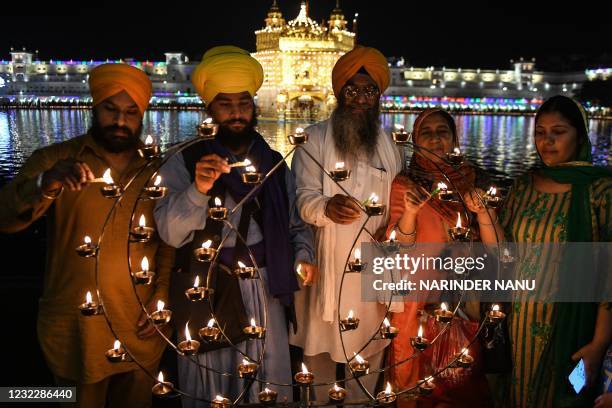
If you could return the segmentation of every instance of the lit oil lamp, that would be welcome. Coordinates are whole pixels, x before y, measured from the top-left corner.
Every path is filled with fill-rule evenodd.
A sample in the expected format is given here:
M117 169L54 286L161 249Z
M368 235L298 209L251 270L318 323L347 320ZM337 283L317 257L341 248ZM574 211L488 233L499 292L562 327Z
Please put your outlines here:
M147 135L145 139L144 146L138 149L137 151L140 156L141 157L147 160L151 160L160 156L160 150L159 145L157 145L151 135Z
M120 340L115 340L113 348L106 351L105 354L106 357L109 362L114 363L126 361L126 356L125 349L121 345Z
M79 305L79 309L82 315L86 316L90 316L95 315L102 313L102 306L92 300L92 296L90 291L87 291L85 298L85 303Z
M356 330L359 324L359 318L354 317L354 313L353 310L349 310L348 316L344 319L340 319L340 325L341 331Z
M385 241L382 243L384 247L388 250L398 250L400 246L400 244L396 239L396 232L394 228L389 235L389 239Z
M453 201L454 201L454 191L448 189L447 185L445 183L441 182L437 184L437 196L439 200L448 202Z
M351 172L349 169L345 168L345 163L343 162L337 162L334 169L329 171L330 174L333 180L338 182L341 181L347 180L350 176Z
M406 131L403 125L399 124L395 124L395 130L391 132L392 138L395 144L401 145L407 143L410 137L410 133L406 132Z
M288 139L290 144L293 145L298 145L306 143L308 140L308 135L304 130L303 128L299 127L295 129L295 133L291 134L288 135Z
M433 376L430 376L418 383L418 386L419 394L423 396L427 396L432 394L435 388L435 384L433 382Z
M245 172L241 174L242 179L245 184L256 184L260 183L262 178L262 174L256 170L257 169L253 166L248 166L245 168Z
M354 252L354 258L356 258L352 261L349 261L348 264L349 271L354 272L361 272L366 269L365 268L367 264L366 263L362 263L361 258L361 252L359 248L356 248Z
M82 257L93 257L97 254L98 246L94 244L93 245L91 239L89 236L85 236L84 239L84 244L80 245L76 249L77 254Z
M192 301L199 301L208 299L210 294L214 293L214 289L210 289L200 285L200 279L197 275L194 280L194 286L185 290L185 294L188 299Z
M385 205L378 203L379 197L373 192L364 205L366 212L368 216L379 216L383 214L385 210Z
M447 304L444 302L442 302L439 309L436 309L434 312L435 318L437 322L446 323L448 323L452 321L454 313L449 310Z
M276 403L277 398L278 394L277 392L269 389L270 388L265 387L265 389L258 394L259 402L265 405L275 405Z
M238 371L240 378L252 378L256 371L258 367L257 363L252 362L245 358L243 358L242 362L238 367Z
M422 351L426 349L430 344L429 340L424 337L423 334L423 329L422 325L419 325L418 331L416 337L412 337L410 340L412 347L416 349L417 350Z
M458 215L456 226L449 229L449 233L453 241L466 241L468 238L469 232L469 228L465 227L462 226L461 217L459 212Z
M500 306L496 304L494 304L489 312L487 313L488 323L492 325L496 325L500 323L505 317L507 315L500 310Z
M207 118L200 124L196 126L198 136L204 139L213 139L218 131L218 124L212 122L212 118Z
M457 359L455 363L457 367L464 368L469 368L472 364L474 362L474 358L468 354L468 350L469 349L465 348L456 356Z
M158 377L158 382L154 385L152 389L152 393L156 396L162 397L167 396L173 392L174 386L171 382L164 381L164 377L162 372L160 370Z
M297 269L296 267L296 272L299 277L304 281L306 280L307 276L304 272L301 264L298 264Z
M296 383L297 382L302 385L309 385L313 383L314 379L314 374L308 371L308 370L304 363L302 363L302 369L300 372L296 373L294 379L295 377Z
M239 261L238 262L238 268L234 269L234 275L239 278L242 279L252 279L255 277L255 273L256 271L255 267L250 267L246 266L243 262Z
M335 404L340 403L342 403L346 397L347 393L346 389L343 388L337 385L335 382L333 387L329 389L328 394L330 401L331 402Z
M385 390L378 393L376 397L377 402L383 405L389 405L395 402L397 395L392 391L392 387L388 381Z
M360 376L368 373L369 367L369 362L361 357L359 354L355 354L353 359L349 363L349 367L355 376Z
M502 199L501 197L497 195L497 189L494 187L490 187L488 191L484 194L483 199L484 202L487 207L496 209L500 206Z
M144 191L146 199L156 200L162 198L167 194L168 188L164 186L161 186L162 177L159 175L157 175L152 186L145 187Z
M210 407L213 408L230 408L231 406L231 400L227 398L220 395L217 395L211 402Z
M209 207L208 213L211 218L218 221L225 220L227 216L228 210L227 208L223 207L222 208L222 203L220 198L219 197L215 197L214 202L215 206L210 208Z
M146 219L143 213L139 219L139 225L133 228L130 232L130 237L132 242L148 242L154 234L154 228L146 226Z
M201 248L194 249L194 255L197 261L202 262L211 262L217 253L216 249L211 247L212 243L212 240L208 240L203 243Z
M178 346L179 350L185 355L192 355L196 354L200 346L200 342L191 338L188 326L188 323L186 323L185 328L185 340L179 343Z
M105 185L101 187L101 192L104 197L109 198L116 198L122 195L122 191L121 187L115 184L111 174L110 167L104 173L102 178L105 184Z
M141 270L136 272L131 273L133 280L134 284L139 285L150 285L155 274L154 272L149 270L149 266L148 257L144 256L141 262Z
M379 330L380 332L381 338L386 339L391 339L395 338L398 334L400 330L396 327L390 325L389 318L385 317L381 326Z
M508 248L503 248L502 254L500 258L500 262L507 265L511 264L515 262L515 257L513 256Z
M463 161L463 155L458 147L455 147L451 153L447 153L447 159L451 164L456 166L460 165Z
M216 342L220 341L222 335L220 330L217 326L215 319L210 319L208 322L206 327L201 328L198 332L199 336L204 340L208 342Z
M265 328L256 325L255 320L254 318L251 318L250 322L250 326L244 327L243 332L251 339L260 339L264 337L265 335Z
M170 320L173 313L169 310L164 308L165 304L162 300L158 300L157 305L157 310L151 314L151 319L155 325L160 325L167 324Z

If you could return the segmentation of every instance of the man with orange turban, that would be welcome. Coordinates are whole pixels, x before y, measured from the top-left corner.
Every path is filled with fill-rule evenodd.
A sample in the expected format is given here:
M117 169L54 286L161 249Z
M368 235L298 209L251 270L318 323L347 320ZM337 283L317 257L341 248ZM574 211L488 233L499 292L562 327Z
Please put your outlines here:
M292 383L287 321L291 320L294 294L299 288L296 272L298 265L306 278L305 284L311 284L315 271L311 229L300 219L295 206L295 180L281 154L273 150L255 128L257 117L253 98L263 81L262 66L246 51L234 46L220 46L208 50L192 75L192 83L206 105L207 112L220 129L213 140L202 140L170 158L160 170L168 188L168 195L160 200L154 212L160 235L165 242L177 248L177 267L182 273L172 275L170 292L175 328L182 330L187 322L194 330L208 326L211 317L232 342L202 344L194 361L179 357L178 361L180 389L189 394L210 401L220 394L233 400L241 394L246 381L236 375L228 376L222 373L233 372L246 359L257 362L264 350L262 341L249 341L243 330L253 322L261 326L266 325L265 349L258 376L271 384L255 382L243 396L243 402L258 403L258 394L266 386L277 392L279 401L292 399L291 387L275 385ZM210 304L199 302L185 302L185 290L193 287L194 279L211 273L208 263L193 262L192 251L211 239L213 248L219 248L222 236L225 243L218 253L218 266L210 277L214 283L213 317ZM250 199L245 199L254 186L243 181L244 167L229 167L228 162L241 162L248 159L261 174L271 174ZM210 218L208 210L219 198L225 207L234 209L228 218L246 242L242 242L228 225ZM239 279L226 273L237 268L239 263L256 267L260 279ZM183 408L201 407L203 402L184 397ZM243 206L236 205L244 199Z
M358 47L344 55L338 60L332 71L332 85L338 104L330 119L306 128L310 141L297 150L292 162L292 170L296 174L297 188L297 205L303 219L315 228L317 259L320 275L319 281L308 290L299 292L296 298L296 312L298 317L297 334L291 337L291 343L304 349L304 360L309 370L317 374L317 382L328 383L336 381L337 365L346 362L344 350L352 357L352 353L360 350L359 355L370 362L370 370L375 370L381 366L387 341L370 341L371 334L376 332L385 315L385 304L361 302L354 295L362 293L359 273L344 275L340 305L337 311L340 287L346 259L353 256L350 252L354 238L358 249L362 242L372 242L365 233L357 237L366 216L357 202L367 199L374 193L383 204L389 198L392 181L402 168L399 152L381 126L379 100L389 83L389 70L386 58L376 48ZM352 171L350 178L341 185L352 197L347 196L332 180L322 175L319 166L305 153L310 153L325 169L332 169L339 161ZM338 316L348 316L350 309L359 320L359 330L348 332L344 337L345 350L338 332ZM372 217L365 226L372 233L383 230L387 223L388 213L380 217ZM349 394L356 399L366 396L355 381L348 381ZM370 375L361 379L366 387L373 393L378 376ZM327 396L324 388L316 390L317 400L325 400ZM347 366L346 377L352 376Z
M25 229L47 213L48 249L43 291L39 306L37 329L41 349L58 386L76 386L76 407L149 407L151 403L151 389L165 343L143 314L139 299L152 311L157 300L167 301L169 274L173 261L173 250L156 239L130 248L130 263L138 266L145 255L156 274L151 285L139 286L136 297L130 276L126 241L133 209L138 202L138 215L144 214L149 227L153 222L153 203L139 200L140 189L148 182L153 172L146 170L138 173L147 162L138 155L143 116L148 105L152 89L148 76L139 69L126 64L104 64L90 71L89 83L93 101L92 126L86 134L36 150L23 166L13 181L0 190L0 232L15 232ZM100 184L90 181L102 176L108 168L115 183L124 186L134 177L106 226L96 260L79 257L75 250L88 235L94 243L98 241L114 201L104 198L100 192ZM113 348L116 338L148 372L143 371L133 362L110 363L105 356L106 351ZM83 316L77 307L85 301L87 292L91 293L93 302L104 303L103 315ZM112 332L105 319L112 323Z

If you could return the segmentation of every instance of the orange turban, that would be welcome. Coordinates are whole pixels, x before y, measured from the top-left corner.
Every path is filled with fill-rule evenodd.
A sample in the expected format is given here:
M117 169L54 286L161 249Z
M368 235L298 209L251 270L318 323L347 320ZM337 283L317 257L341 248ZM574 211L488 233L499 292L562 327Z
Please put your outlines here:
M152 84L146 73L135 67L121 63L116 64L112 63L99 65L90 72L89 79L90 90L93 100L93 107L106 99L123 91L125 91L134 101L143 115L147 108L152 94Z
M332 83L334 94L338 98L341 90L348 80L354 76L362 67L377 85L381 93L385 91L389 84L390 80L390 72L387 60L383 54L375 48L359 46L349 52L343 55L336 63L332 71Z
M261 64L246 51L238 47L225 45L212 48L205 53L201 62L193 71L192 82L197 92L205 103L210 103L218 93L240 93L246 91L253 97L263 82L264 73Z

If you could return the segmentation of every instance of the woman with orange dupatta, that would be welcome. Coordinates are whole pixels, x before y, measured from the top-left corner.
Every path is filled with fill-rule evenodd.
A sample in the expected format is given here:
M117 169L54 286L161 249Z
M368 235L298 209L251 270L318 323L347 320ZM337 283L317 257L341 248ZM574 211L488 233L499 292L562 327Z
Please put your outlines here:
M393 181L390 202L390 219L387 236L395 229L397 240L406 243L445 243L451 241L447 231L457 222L457 213L463 209L460 203L444 202L430 195L440 182L445 182L450 190L452 185L463 197L468 209L476 215L472 230L485 243L495 243L502 240L503 234L495 212L480 205L475 193L476 172L474 167L465 162L458 167L452 167L443 158L459 145L455 123L451 116L442 109L427 109L418 116L413 126L413 141L416 146L408 168L403 170ZM398 337L394 339L390 351L390 365L398 364L389 371L396 390L408 389L432 373L423 368L422 356L404 363L414 352L409 339L415 336L419 327L419 313L426 306L424 302L409 301L404 303L404 311L392 314L392 325L400 329ZM414 401L398 398L398 407L484 407L491 406L489 389L479 359L476 341L469 350L476 361L467 380L458 385L440 384L444 381L433 380L437 385L434 395ZM478 304L470 314L476 322L479 318ZM438 341L445 341L443 334Z

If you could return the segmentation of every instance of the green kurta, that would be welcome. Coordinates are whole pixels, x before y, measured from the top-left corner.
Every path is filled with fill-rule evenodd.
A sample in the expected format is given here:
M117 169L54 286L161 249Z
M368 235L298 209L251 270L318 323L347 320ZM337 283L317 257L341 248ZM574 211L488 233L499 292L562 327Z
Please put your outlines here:
M551 243L561 243L567 241L567 217L572 191L561 193L543 193L535 189L531 175L525 175L517 181L510 192L506 205L501 215L502 224L509 239L514 242ZM513 346L512 407L531 407L536 393L544 392L533 388L533 379L544 348L551 339L553 328L551 323L554 307L553 303L544 303L529 301L527 292L522 292L515 302L510 318L510 335ZM592 183L589 189L592 221L593 241L609 241L612 225L612 179L602 178ZM520 273L526 278L537 269L546 273L544 284L555 285L558 271L560 254L532 252L522 263ZM547 391L545 406L552 406L552 395L557 384L551 384Z
M85 299L86 292L90 290L96 301L95 258L81 258L74 251L88 234L95 244L102 233L102 226L115 200L102 197L99 183L90 184L78 192L64 191L54 200L41 197L36 186L36 178L40 173L49 169L60 159L73 158L87 163L96 177L101 177L109 165L103 158L102 151L90 135L83 135L64 142L36 150L26 162L15 179L0 191L0 231L13 232L24 229L43 214L47 214L48 244L43 294L39 304L38 337L47 362L54 375L83 383L95 383L110 375L137 369L134 363L108 363L104 354L114 343L114 338L103 315L85 317L80 314L78 307ZM105 312L123 345L154 374L166 342L156 333L143 341L137 338L137 322L142 311L131 282L128 266L128 228L134 205L138 201L134 215L133 226L137 225L141 214L145 214L147 226L153 226L153 201L138 200L141 188L153 173L148 168L132 184L109 221L99 253L98 278L100 293L105 306ZM167 300L169 277L174 255L173 250L155 238L149 243L130 243L130 261L133 269L139 270L143 256L147 256L151 269L158 275L151 286L138 286L136 291L143 303L159 299ZM126 184L146 162L138 157L133 160L121 176L111 169L111 175L117 184Z

